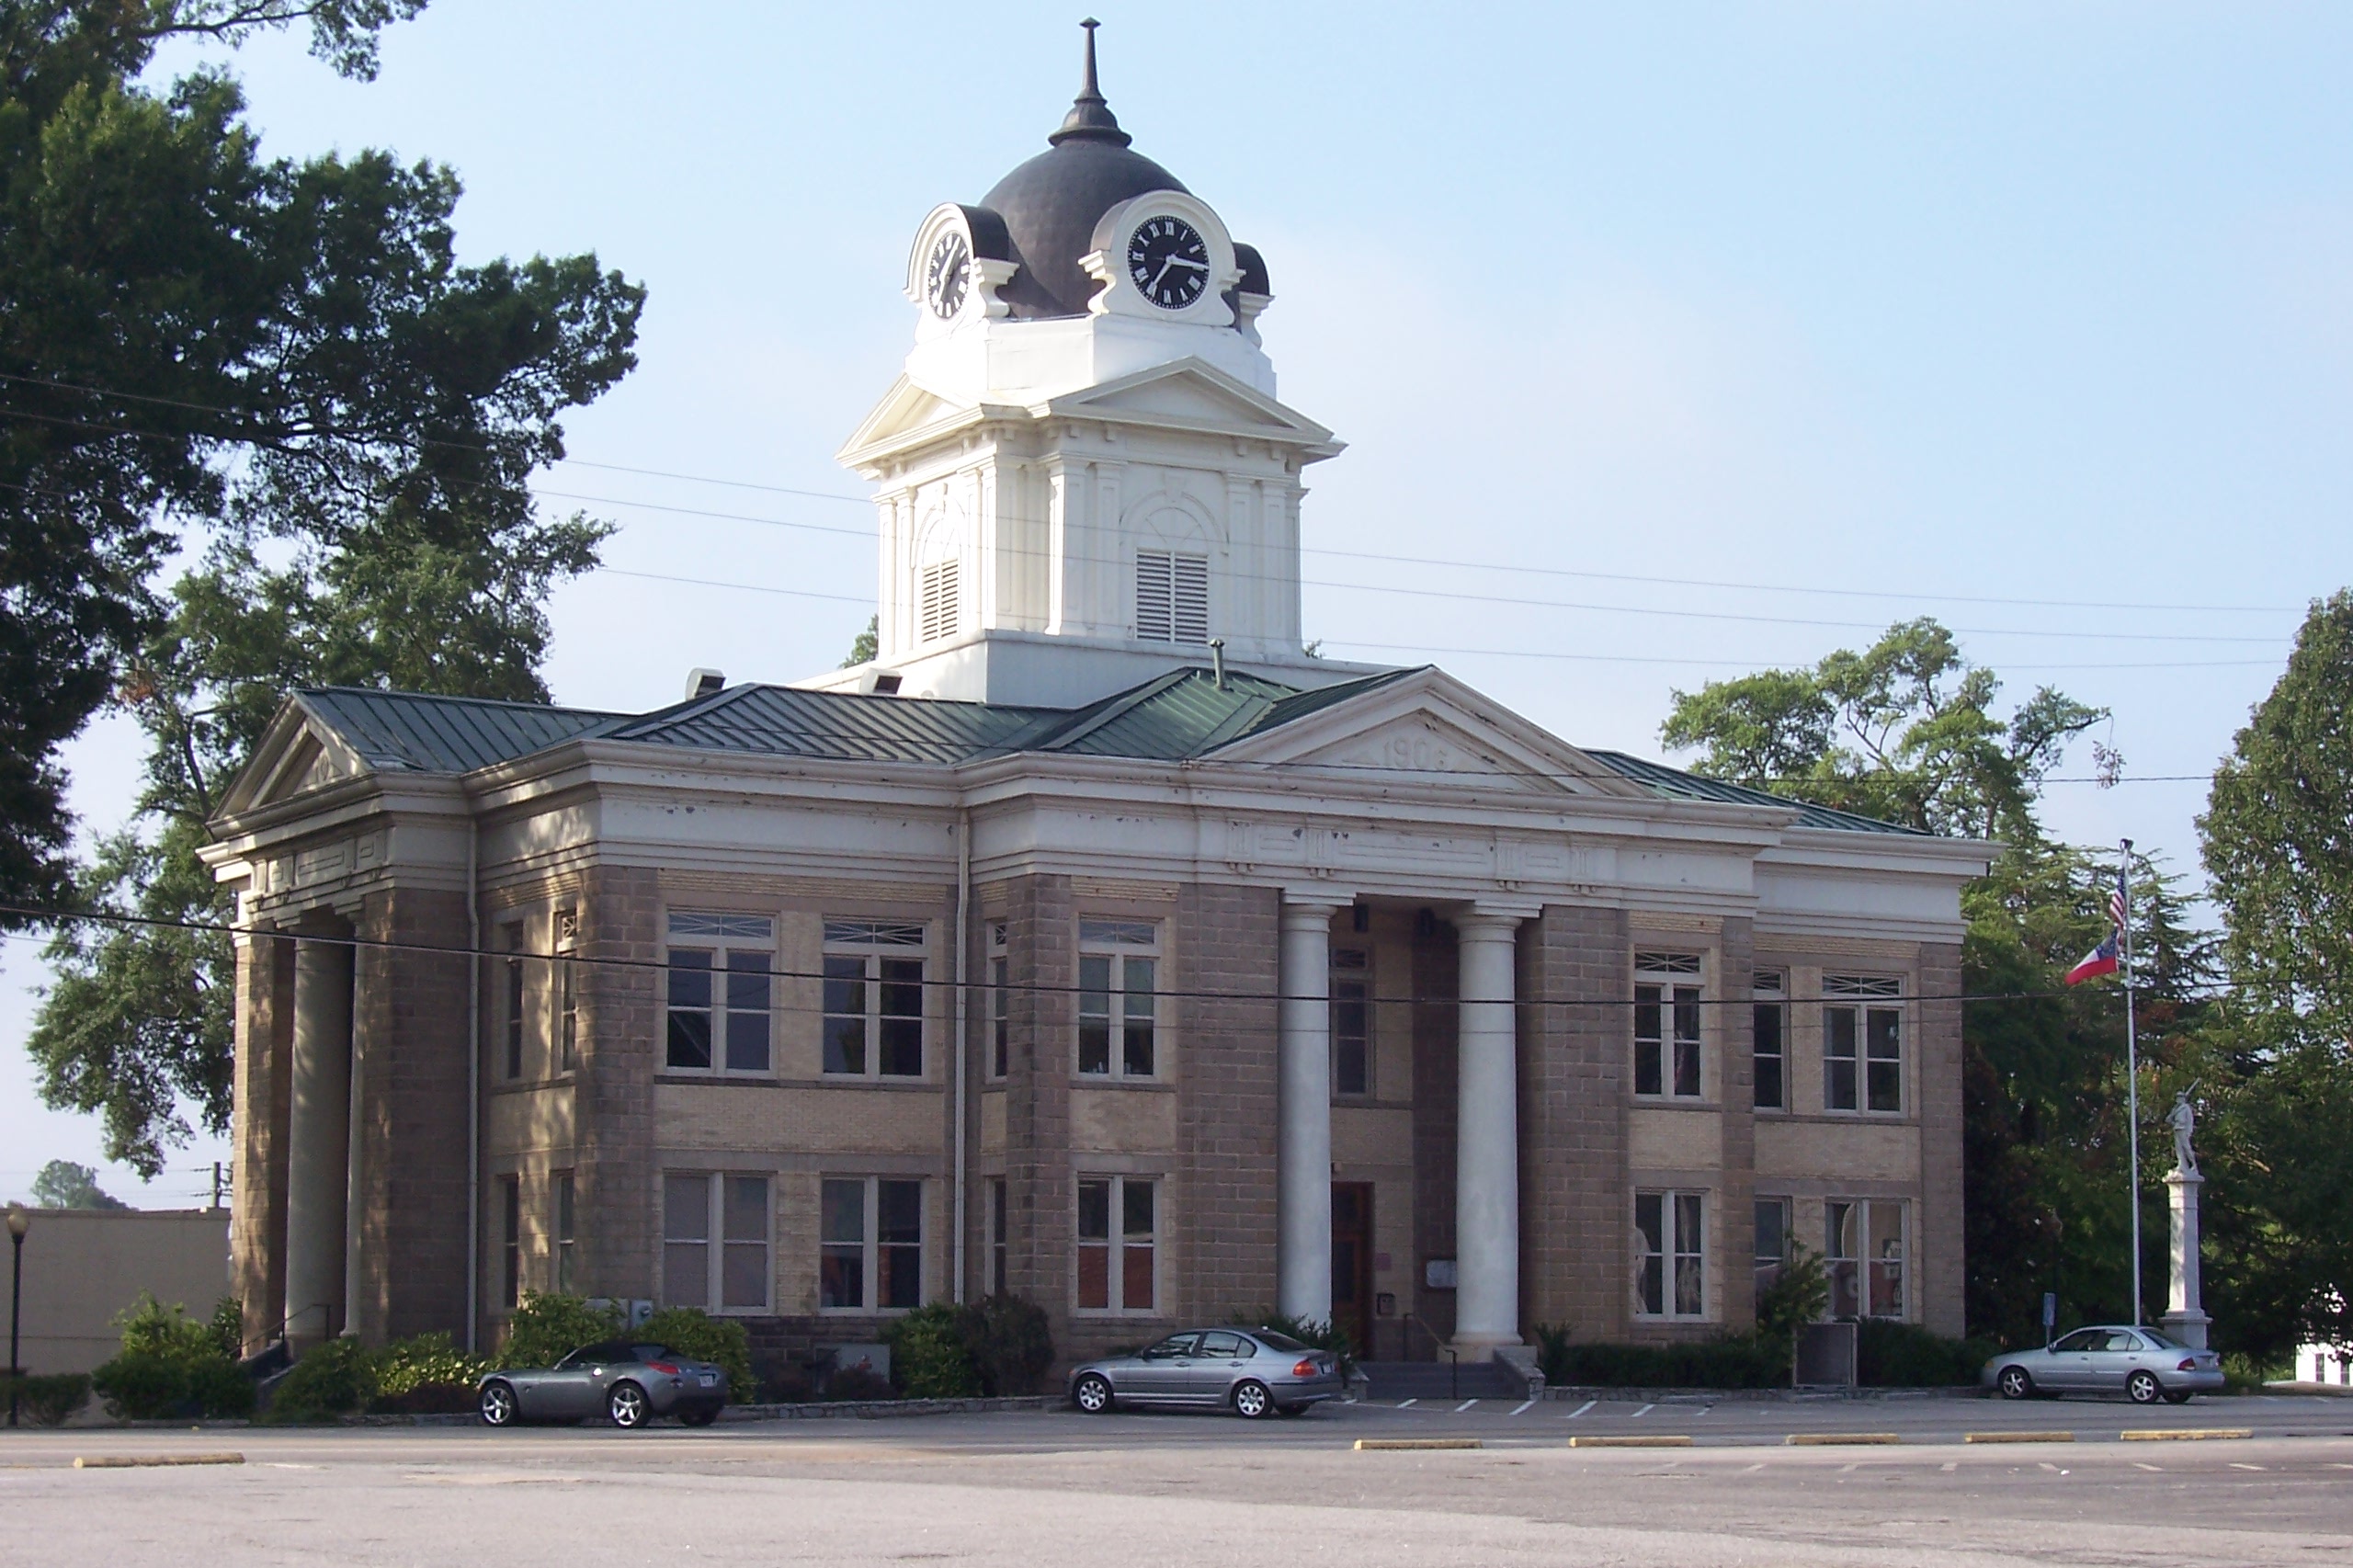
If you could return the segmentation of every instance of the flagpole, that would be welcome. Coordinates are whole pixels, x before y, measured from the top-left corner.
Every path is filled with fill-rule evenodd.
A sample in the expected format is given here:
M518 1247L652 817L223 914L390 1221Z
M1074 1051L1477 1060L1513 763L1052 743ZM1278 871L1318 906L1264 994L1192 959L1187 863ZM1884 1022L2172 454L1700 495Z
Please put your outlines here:
M2131 1324L2137 1329L2143 1323L2141 1218L2139 1200L2137 1054L2133 966L2130 920L2129 868L2132 844L2129 837L2122 839L2118 888L2125 916L2120 926L2120 952L2127 1007L2128 1141L2130 1153Z

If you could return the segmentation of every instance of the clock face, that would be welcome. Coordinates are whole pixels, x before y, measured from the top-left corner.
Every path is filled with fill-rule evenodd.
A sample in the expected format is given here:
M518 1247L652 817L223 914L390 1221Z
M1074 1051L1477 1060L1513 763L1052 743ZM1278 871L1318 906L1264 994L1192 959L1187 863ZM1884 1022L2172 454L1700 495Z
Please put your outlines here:
M926 277L926 295L931 310L942 319L954 317L965 301L971 270L971 252L963 233L951 228L938 238L928 260Z
M1210 282L1211 266L1205 240L1194 227L1177 217L1161 216L1149 219L1132 233L1125 256L1131 279L1146 299L1161 308L1175 311L1188 307L1201 296Z

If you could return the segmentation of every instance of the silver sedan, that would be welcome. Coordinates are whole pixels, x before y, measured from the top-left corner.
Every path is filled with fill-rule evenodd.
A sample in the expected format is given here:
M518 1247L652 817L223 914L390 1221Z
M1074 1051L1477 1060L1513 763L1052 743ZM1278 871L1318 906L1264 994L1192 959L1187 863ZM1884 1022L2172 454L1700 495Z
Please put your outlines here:
M2226 1383L2215 1352L2184 1347L2148 1327L2097 1325L2077 1329L2044 1348L2007 1352L1986 1362L1981 1381L2011 1399L2076 1392L2122 1392L2135 1403L2185 1403L2196 1392L2220 1391Z
M1102 1358L1074 1367L1068 1381L1071 1401L1081 1413L1100 1414L1118 1404L1229 1408L1245 1418L1257 1419L1273 1413L1296 1415L1316 1403L1341 1397L1346 1390L1336 1357L1272 1330L1221 1328L1178 1332L1135 1354Z
M485 1425L506 1426L528 1421L573 1421L602 1414L617 1426L634 1427L672 1414L689 1425L707 1425L716 1419L726 1400L728 1385L725 1370L711 1363L682 1358L661 1344L608 1340L584 1346L565 1356L549 1369L502 1369L483 1375L478 1385L478 1410Z

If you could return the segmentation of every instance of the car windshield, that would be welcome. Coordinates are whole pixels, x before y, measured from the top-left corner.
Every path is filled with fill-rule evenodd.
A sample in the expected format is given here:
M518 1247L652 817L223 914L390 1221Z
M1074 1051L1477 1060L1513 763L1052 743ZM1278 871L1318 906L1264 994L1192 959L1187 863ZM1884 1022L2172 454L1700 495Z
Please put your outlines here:
M1304 1351L1312 1348L1294 1338L1276 1331L1265 1329L1253 1330L1254 1337L1267 1347L1285 1353Z
M584 1346L570 1353L556 1363L558 1368L609 1364L631 1361L633 1358L631 1346L614 1342L603 1342Z

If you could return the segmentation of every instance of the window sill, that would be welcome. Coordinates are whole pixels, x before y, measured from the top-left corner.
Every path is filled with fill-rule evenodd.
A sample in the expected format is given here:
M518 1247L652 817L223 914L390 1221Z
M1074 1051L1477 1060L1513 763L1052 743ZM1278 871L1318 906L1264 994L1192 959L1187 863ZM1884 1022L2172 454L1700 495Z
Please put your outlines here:
M1688 1096L1663 1095L1649 1095L1637 1093L1629 1096L1636 1106L1669 1108L1711 1110L1722 1108L1721 1102L1705 1096Z
M1158 1078L1123 1077L1091 1074L1074 1074L1070 1082L1074 1088L1118 1089L1140 1092L1175 1093L1177 1085L1169 1080Z
M846 1075L824 1075L813 1077L790 1077L773 1074L718 1074L672 1069L658 1070L654 1077L656 1085L792 1089L879 1089L899 1092L925 1091L938 1092L942 1086L929 1078L859 1077Z

